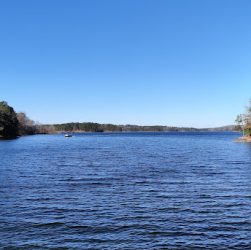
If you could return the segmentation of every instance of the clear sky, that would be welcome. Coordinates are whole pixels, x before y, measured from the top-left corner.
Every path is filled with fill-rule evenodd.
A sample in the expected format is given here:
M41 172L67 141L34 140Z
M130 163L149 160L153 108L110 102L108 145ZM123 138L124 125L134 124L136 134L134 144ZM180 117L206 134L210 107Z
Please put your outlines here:
M76 121L91 121L100 123L162 125L207 127L233 124L237 114L242 112L251 95L251 1L247 0L104 0L8 0L0 2L0 99L5 100L18 111L25 111L30 118L43 123L56 123Z

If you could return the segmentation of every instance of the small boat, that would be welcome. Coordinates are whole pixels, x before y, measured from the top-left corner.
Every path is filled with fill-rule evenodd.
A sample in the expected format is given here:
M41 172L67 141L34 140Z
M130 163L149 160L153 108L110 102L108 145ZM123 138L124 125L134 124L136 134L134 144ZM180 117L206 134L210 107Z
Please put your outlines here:
M68 137L72 137L72 135L70 134L66 134L63 136Z

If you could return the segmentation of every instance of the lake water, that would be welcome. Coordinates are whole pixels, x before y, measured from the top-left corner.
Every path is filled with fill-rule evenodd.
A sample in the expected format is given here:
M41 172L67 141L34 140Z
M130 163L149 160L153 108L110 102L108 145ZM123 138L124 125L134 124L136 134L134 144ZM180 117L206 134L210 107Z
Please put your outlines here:
M251 249L251 144L235 143L234 139L238 137L238 133L142 133L104 134L80 134L70 138L65 138L61 135L43 135L23 137L16 140L0 141L0 249L151 249Z

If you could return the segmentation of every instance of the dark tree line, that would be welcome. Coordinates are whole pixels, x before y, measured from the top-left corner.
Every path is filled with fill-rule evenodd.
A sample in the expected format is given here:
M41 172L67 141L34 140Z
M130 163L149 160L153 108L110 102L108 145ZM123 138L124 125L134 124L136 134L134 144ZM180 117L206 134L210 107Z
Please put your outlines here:
M87 132L157 132L174 131L172 132L179 131L200 131L199 129L193 128L183 128L164 126L147 126L129 125L125 125L103 124L87 122L85 123L71 123L57 124L53 125L55 129L55 131L60 132L82 132L80 131Z
M79 131L90 132L100 132L109 131L113 132L114 131L118 131L116 132L122 131L121 127L117 125L109 124L103 124L88 122L84 123L80 123L76 122L78 123L73 123L57 124L53 125L56 131L64 131L71 132L75 131L75 132Z

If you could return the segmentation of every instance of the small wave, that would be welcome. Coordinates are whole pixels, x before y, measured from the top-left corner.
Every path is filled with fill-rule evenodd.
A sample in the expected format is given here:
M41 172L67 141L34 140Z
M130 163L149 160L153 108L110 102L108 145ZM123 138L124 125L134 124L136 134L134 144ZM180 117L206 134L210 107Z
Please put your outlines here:
M34 227L38 227L41 228L39 227L52 228L65 226L65 223L61 222L47 222L49 223L45 223L35 224Z

